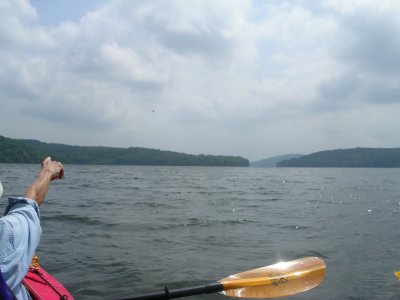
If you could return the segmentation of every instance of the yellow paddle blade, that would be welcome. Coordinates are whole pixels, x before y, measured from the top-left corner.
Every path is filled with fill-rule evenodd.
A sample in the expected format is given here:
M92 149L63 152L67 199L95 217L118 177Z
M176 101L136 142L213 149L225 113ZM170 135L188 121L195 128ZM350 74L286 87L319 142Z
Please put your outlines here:
M397 278L400 283L400 271L396 271L398 272L394 272L394 274Z
M272 265L248 271L230 276L221 280L220 283L223 284L224 290L223 294L230 297L257 298L275 298L287 296L295 294L309 290L319 285L322 281L325 275L326 265L323 260L317 257L308 257L286 262L282 262Z

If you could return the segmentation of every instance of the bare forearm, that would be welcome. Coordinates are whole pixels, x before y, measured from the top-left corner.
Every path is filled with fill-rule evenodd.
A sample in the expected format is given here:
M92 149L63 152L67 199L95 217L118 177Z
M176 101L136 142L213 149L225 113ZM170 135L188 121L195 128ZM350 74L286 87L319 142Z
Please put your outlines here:
M27 189L25 193L25 197L28 198L35 200L38 204L40 206L43 202L47 194L50 185L50 181L52 180L53 173L48 171L49 170L42 169L35 180L33 181Z
M52 161L51 157L47 157L41 164L41 169L36 179L32 182L28 188L25 193L25 197L36 201L39 206L43 203L49 188L50 182L55 179L61 179L64 174L64 170L63 166L60 162Z

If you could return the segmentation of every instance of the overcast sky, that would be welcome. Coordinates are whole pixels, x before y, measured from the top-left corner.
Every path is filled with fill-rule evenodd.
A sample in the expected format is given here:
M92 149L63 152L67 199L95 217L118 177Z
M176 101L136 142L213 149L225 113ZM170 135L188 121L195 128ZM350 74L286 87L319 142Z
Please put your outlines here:
M282 154L295 153L306 154L321 150L359 147L400 147L400 1L344 0L305 1L261 0L253 1L231 0L129 1L64 0L54 1L32 0L0 0L0 135L15 138L32 138L44 141L80 145L94 145L124 147L143 147L197 154L241 155L252 161Z

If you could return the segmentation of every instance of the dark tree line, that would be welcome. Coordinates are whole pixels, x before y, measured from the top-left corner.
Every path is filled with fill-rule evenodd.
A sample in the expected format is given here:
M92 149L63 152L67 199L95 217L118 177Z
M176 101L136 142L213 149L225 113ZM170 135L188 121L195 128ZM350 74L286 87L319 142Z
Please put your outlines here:
M297 158L282 161L277 164L278 167L366 167L373 168L377 167L384 168L396 168L400 167L400 148L354 148L352 149L343 149L323 151L314 153Z
M196 155L136 147L126 148L102 147L94 147L74 146L62 144L46 143L34 140L20 140L8 138L0 136L0 162L5 163L36 163L47 156L52 156L54 159L59 160L66 164L87 164L118 165L153 165L176 166L238 166L245 167L250 165L247 159L237 156L227 156L205 155L204 154Z
M0 162L5 163L27 163L36 162L39 160L40 154L36 150L29 146L16 140L7 138L0 136Z

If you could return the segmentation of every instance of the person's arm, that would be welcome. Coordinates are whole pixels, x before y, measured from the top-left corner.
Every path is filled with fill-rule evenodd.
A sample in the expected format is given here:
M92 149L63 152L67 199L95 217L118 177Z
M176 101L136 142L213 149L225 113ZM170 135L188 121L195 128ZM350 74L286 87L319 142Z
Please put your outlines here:
M39 206L42 204L49 189L50 181L59 178L61 179L63 177L64 171L63 165L59 162L55 161L51 161L51 157L47 157L42 163L42 167L37 177L30 185L27 189L24 196L25 197L36 201Z
M51 180L62 177L65 172L61 163L51 161L51 158L46 158L42 163L41 169L37 177L26 190L24 197L8 197L9 203L6 209L4 217L0 218L0 268L4 278L14 292L18 299L26 299L26 290L22 287L21 282L28 270L33 255L40 241L41 233L40 219L38 205L42 204L47 193L49 186Z

